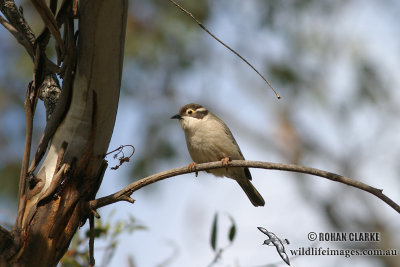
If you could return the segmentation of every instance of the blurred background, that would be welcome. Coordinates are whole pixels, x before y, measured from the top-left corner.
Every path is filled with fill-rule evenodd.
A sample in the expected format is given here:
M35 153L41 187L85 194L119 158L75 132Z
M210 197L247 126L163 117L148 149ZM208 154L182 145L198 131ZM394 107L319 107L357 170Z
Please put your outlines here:
M395 0L372 1L366 0L331 1L325 0L188 0L180 2L213 33L247 59L267 77L282 97L279 101L261 78L243 62L207 34L196 24L168 1L154 0L131 0L129 9L123 77L120 104L110 150L122 144L131 144L137 149L131 161L115 171L107 170L98 197L111 194L137 179L171 168L185 166L191 162L182 131L177 121L168 119L185 104L192 102L200 103L215 113L229 125L246 159L306 165L347 176L381 189L396 202L400 204L400 89L400 2ZM97 266L209 266L216 254L209 245L214 214L219 213L218 247L226 247L214 266L285 266L274 247L261 246L266 237L256 228L260 226L291 242L285 250L311 247L337 249L400 249L400 233L399 214L380 200L365 192L313 176L274 171L252 169L253 182L266 201L265 207L255 209L236 183L228 179L219 179L204 173L184 175L153 184L134 193L135 204L118 203L99 210L103 225L107 222L111 226L134 222L130 232L119 229L95 243ZM23 104L26 87L32 76L33 64L23 49L4 28L0 28L0 189L0 223L12 227L16 216L19 169L23 151L25 130ZM364 256L290 256L291 266L399 266L400 257ZM307 239L308 232L380 232L381 242L312 242ZM23 5L25 17L37 33L44 27L28 1L18 1ZM40 103L35 119L34 140L36 145L45 125L45 110ZM237 233L233 242L229 243L227 234L232 222L230 216L234 221ZM109 155L110 167L117 164ZM87 225L77 235L84 236Z

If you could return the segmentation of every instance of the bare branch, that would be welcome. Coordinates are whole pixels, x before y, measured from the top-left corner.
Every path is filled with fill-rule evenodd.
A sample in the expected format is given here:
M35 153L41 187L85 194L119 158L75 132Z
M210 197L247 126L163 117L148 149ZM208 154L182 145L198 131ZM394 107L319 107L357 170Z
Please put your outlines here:
M31 57L32 58L34 53L34 49L33 46L26 37L13 26L7 21L0 16L0 24L12 34L16 39L26 50Z
M22 13L22 9L18 9L18 8L13 0L0 0L0 10L4 15L8 21L8 22L0 17L0 21L2 25L14 35L18 42L24 46L31 58L33 58L35 52L34 49L34 44L36 39L31 28L26 22L24 18Z
M13 26L10 23L0 16L0 24L12 34L16 39L26 50L30 57L34 60L34 47L24 35L20 32ZM59 67L50 60L46 58L46 66L50 71L57 72L59 71Z
M18 197L19 201L18 206L18 214L22 214L24 212L25 194L25 188L26 182L29 163L31 150L32 134L33 128L33 124L34 110L30 98L30 94L33 81L31 81L28 86L25 99L24 106L25 111L26 127L25 144L23 157L21 166ZM17 222L17 226L20 226L19 222Z
M235 160L228 162L228 167L246 167L276 170L296 172L317 176L348 185L370 193L374 195L386 203L399 213L400 213L400 206L384 194L382 189L378 189L353 179L333 173L309 167L292 164L275 163L256 161ZM222 165L220 161L198 164L197 164L195 169L193 168L184 167L167 170L141 179L131 184L119 191L111 195L90 201L89 204L90 209L96 209L120 201L126 200L126 197L131 195L134 192L143 187L161 180L172 177L188 173L220 168L225 168L225 165Z
M189 16L205 31L213 38L217 41L224 46L238 57L254 70L268 85L273 91L278 99L282 98L281 97L272 86L270 82L247 60L237 52L229 46L222 41L208 30L201 22L188 11L176 2L173 0L169 0L171 3L177 7L183 12Z
M90 213L89 218L90 231L89 242L89 265L90 267L95 266L94 249L95 230L94 217L94 215Z
M53 35L58 47L61 49L61 59L64 57L65 53L65 46L60 33L58 24L56 19L53 13L49 7L44 0L31 0L32 3L41 17L46 26L52 34Z

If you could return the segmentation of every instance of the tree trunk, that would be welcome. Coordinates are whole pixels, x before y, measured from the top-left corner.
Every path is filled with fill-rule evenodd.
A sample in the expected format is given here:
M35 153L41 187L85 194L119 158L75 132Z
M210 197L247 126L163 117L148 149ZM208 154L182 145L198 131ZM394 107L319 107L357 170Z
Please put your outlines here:
M1 227L0 235L1 247L0 266L56 266L69 247L70 242L78 227L84 223L90 213L87 201L94 198L107 165L104 159L113 131L118 104L121 80L127 9L127 0L118 1L110 0L80 0L79 5L79 29L77 50L76 67L73 77L68 109L53 136L47 153L37 173L31 177L21 176L30 181L25 188L20 189L21 193L17 221L11 236ZM5 242L6 238L12 238L12 244Z

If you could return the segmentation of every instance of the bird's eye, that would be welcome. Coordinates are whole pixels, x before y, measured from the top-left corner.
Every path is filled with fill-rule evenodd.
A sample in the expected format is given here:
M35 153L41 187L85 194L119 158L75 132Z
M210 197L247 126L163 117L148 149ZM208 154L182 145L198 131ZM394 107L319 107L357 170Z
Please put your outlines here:
M191 115L191 113L192 115L194 111L192 109L188 109L190 110L187 110L187 114Z

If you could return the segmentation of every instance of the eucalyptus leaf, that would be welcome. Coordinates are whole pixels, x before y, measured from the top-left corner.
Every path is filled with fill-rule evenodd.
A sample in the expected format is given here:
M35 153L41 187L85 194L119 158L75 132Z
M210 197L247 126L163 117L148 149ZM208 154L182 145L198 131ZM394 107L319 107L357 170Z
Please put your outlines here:
M211 238L211 246L214 251L216 251L217 243L217 235L218 225L217 227L218 221L218 215L217 212L214 216L212 227Z

